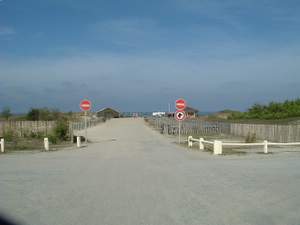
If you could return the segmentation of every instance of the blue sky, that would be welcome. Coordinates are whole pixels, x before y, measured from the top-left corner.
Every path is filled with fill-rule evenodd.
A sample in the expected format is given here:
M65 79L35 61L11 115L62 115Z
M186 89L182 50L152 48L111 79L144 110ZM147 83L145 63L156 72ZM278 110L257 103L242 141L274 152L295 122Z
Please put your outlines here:
M230 0L226 1L218 0L109 0L103 1L89 0L85 1L73 0L0 0L0 107L9 106L14 112L25 112L31 107L53 107L68 111L77 111L79 100L87 97L94 102L94 109L111 106L123 111L143 111L166 110L169 103L173 104L177 97L186 97L188 104L204 111L214 111L228 108L244 110L254 103L265 103L272 100L279 101L300 97L300 2L295 0Z

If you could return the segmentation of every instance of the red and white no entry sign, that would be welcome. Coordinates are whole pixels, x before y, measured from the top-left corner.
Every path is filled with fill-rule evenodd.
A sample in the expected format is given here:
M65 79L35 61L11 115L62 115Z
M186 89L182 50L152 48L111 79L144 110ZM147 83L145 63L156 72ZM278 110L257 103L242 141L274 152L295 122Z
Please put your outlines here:
M175 114L175 119L178 121L182 121L186 119L186 113L183 111L176 111Z
M184 110L186 107L186 101L183 99L180 99L176 100L176 109L180 110Z
M91 101L87 100L82 100L80 104L80 108L84 111L89 111L91 108L91 104L92 106Z

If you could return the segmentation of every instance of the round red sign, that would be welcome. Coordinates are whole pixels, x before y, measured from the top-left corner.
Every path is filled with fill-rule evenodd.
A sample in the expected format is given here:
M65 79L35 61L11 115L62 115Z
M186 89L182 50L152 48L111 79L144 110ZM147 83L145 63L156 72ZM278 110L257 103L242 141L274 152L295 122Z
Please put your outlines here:
M179 121L182 121L186 119L186 113L183 111L176 111L175 114L175 119Z
M83 100L82 102L81 100L80 107L83 111L89 111L91 108L91 104L92 106L91 101L87 100Z
M183 99L180 99L176 100L176 108L179 110L184 110L186 107L186 101Z

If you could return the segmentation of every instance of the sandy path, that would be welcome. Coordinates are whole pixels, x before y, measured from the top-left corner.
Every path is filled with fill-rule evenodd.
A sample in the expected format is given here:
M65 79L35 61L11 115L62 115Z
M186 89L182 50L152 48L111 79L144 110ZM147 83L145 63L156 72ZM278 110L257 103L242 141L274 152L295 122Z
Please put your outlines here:
M27 154L9 154L0 156L0 211L31 225L84 225L88 224L95 225L185 225L201 224L214 225L245 225L261 224L295 225L300 223L300 154L289 154L249 157L245 156L219 157L213 156L207 153L195 152L189 152L184 149L173 144L167 139L144 125L142 119L115 119L89 130L89 135L93 142L86 148L45 153Z

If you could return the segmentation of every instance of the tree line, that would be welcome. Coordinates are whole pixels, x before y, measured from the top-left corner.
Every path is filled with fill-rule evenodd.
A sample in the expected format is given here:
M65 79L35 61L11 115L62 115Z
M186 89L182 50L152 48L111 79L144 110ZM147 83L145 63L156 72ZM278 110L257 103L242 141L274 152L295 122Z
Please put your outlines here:
M72 112L67 113L63 113L56 109L42 108L31 108L26 114L22 115L14 115L12 112L9 107L4 107L1 112L0 115L2 119L9 120L9 119L14 120L20 120L39 121L50 121L59 120L69 116L72 116Z
M244 119L252 119L273 120L284 119L296 117L300 117L300 98L299 98L295 100L287 100L284 102L271 102L268 104L255 104L248 109L248 111L244 112L233 112L230 117L228 118L233 120Z

